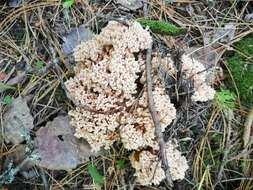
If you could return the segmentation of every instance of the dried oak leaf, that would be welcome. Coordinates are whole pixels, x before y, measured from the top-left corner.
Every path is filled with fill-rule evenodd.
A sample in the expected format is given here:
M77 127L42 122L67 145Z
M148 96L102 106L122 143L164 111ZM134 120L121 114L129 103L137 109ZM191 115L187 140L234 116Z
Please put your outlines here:
M84 163L82 162L87 161L90 156L95 156L95 154L91 152L90 145L86 142L80 141L74 136L74 132L72 128L69 123L69 118L66 116L57 116L52 122L48 122L46 126L39 129L36 133L35 146L38 152L40 158L36 164L40 166L48 169L57 170L70 170L74 168L79 164Z
M217 42L227 43L233 40L235 36L236 28L235 24L233 23L228 23L223 27L221 27L209 32L205 32L203 37L204 41L204 45L208 45L213 44Z
M117 3L124 7L125 8L126 8L130 10L134 11L142 7L143 7L143 4L142 0L117 0Z
M6 171L8 167L8 166L10 163L14 163L15 165L19 165L22 161L26 159L27 155L26 150L27 149L26 145L20 144L15 147L14 151L7 155L7 156L4 162L4 167ZM23 166L22 166L21 170L24 171L29 169L34 166L34 165L33 161L29 161Z
M72 28L68 34L64 36L63 37L64 44L63 42L62 46L62 50L65 55L67 55L73 52L73 49L82 42L85 41L90 40L93 36L94 35L93 32L86 28L82 25L76 28Z
M204 65L208 72L207 78L206 80L209 84L213 84L218 81L224 79L224 76L223 71L221 67L219 67L218 61L222 55L223 55L224 51L216 51L215 48L209 46L207 47L192 47L188 49L185 50L186 53L192 54L192 58L193 58L199 61Z
M9 107L3 118L4 118L3 124L5 141L8 143L10 142L14 144L19 144L29 137L29 132L34 126L33 122L33 118L30 112L30 110L26 102L25 98L24 98L20 96L18 98L14 99L12 103Z

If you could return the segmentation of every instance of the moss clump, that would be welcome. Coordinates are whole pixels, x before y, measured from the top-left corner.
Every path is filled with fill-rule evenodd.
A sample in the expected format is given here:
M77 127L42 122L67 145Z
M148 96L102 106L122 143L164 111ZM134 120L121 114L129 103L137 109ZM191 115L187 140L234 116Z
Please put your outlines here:
M227 59L228 67L230 70L235 82L239 92L240 98L242 105L247 106L252 106L253 104L253 61L248 59L249 56L250 58L253 54L253 35L249 35L237 43L235 44L235 48L237 51L231 57ZM231 81L229 81L229 88L235 92L236 92L235 89L231 83Z
M156 20L152 20L143 18L140 18L136 20L143 26L147 26L149 27L151 31L158 33L172 35L178 35L186 32L186 29L184 28L180 28L170 23L165 22Z
M221 110L226 110L235 108L235 103L236 97L233 92L228 91L230 90L221 89L217 91L216 92L214 100L214 103L217 108Z

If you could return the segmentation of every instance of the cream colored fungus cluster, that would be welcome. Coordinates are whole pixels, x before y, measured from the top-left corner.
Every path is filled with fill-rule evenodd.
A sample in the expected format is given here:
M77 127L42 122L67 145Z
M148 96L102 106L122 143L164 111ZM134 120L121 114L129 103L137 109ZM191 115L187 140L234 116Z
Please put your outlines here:
M192 79L194 83L194 93L191 98L192 98L193 101L198 101L203 102L214 99L215 91L206 81L208 74L203 64L202 64L198 61L192 58L188 55L183 55L182 58L182 70L184 73L187 79Z
M158 159L157 154L150 151L145 150L138 153L139 152L134 152L131 156L131 161L132 165L136 170L135 176L136 175L139 182L143 185L148 185L152 184L156 185L160 184L161 181L165 179L165 173L161 166L161 160ZM187 161L185 157L181 156L181 152L177 150L177 146L178 146L176 142L168 141L166 144L166 152L168 163L170 167L170 172L172 179L172 180L176 180L183 179L185 175L185 173L188 168L188 166Z
M148 107L148 99L145 84L143 90L139 90L137 85L142 83L143 78L145 81L145 50L152 44L152 39L148 31L144 29L138 22L134 22L127 26L115 21L110 21L104 29L90 41L84 42L75 48L74 55L76 63L75 69L75 76L65 83L71 97L78 105L75 110L71 110L69 114L71 117L71 124L75 129L75 136L79 138L83 138L87 140L91 147L92 151L97 152L102 148L107 149L116 141L121 141L125 148L133 152L130 158L132 165L135 169L137 178L141 185L159 184L165 177L158 155L159 146L155 137L155 128ZM158 116L160 120L163 132L176 116L176 110L165 91L161 80L156 79L153 88L153 95ZM169 141L166 145L166 150L170 168L171 175L173 180L183 179L188 166L186 160L176 148L176 144ZM200 92L201 85L196 83L196 89L200 90L195 96L204 94L206 93ZM186 66L185 70L189 73L194 74ZM193 98L201 101L207 98ZM188 65L193 62L186 60Z

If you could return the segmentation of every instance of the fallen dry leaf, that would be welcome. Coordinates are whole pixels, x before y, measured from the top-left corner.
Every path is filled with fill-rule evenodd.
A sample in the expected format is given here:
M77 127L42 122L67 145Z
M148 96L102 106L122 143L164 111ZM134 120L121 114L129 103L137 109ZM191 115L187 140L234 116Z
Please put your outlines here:
M207 82L213 84L217 82L218 81L223 80L223 76L224 77L222 68L218 66L218 61L225 51L221 51L217 52L215 49L210 46L206 46L208 47L193 47L185 50L185 52L191 54L193 58L201 62L205 67L208 71L208 73Z
M117 3L124 7L125 8L130 9L128 10L132 10L134 11L142 7L143 7L143 3L142 0L117 0Z
M19 144L29 137L29 132L34 126L33 122L33 118L30 112L30 110L26 102L26 101L23 97L19 96L18 98L14 99L12 103L9 107L3 118L4 118L3 124L5 141L8 143L10 142L14 144Z
M77 28L72 28L70 32L66 35L63 38L64 44L63 42L62 49L64 54L67 55L73 52L73 49L82 42L85 41L90 40L93 36L94 34L88 29L81 25Z
M82 140L78 140L74 135L74 129L70 126L69 122L69 118L66 116L57 116L52 122L48 122L46 126L41 128L36 132L35 147L36 147L40 157L40 159L36 164L40 166L48 169L57 170L70 170L74 168L79 164L85 161L87 161L90 156L96 156L91 151L90 147L87 142Z
M211 47L192 47L188 49L187 48L186 53L192 54L193 58L198 60L199 61L207 67L212 67L216 65L218 60L219 55L217 51ZM193 52L195 53L192 53Z
M27 156L26 149L27 149L26 145L20 144L19 146L18 144L14 151L7 155L7 156L4 162L4 166L5 170L7 170L9 163L14 163L15 165L19 165ZM22 170L26 170L32 167L35 164L31 161L29 162L27 162L22 168Z
M205 32L203 36L204 40L204 45L207 45L212 44L218 42L226 43L229 42L233 40L235 36L235 32L236 28L234 24L232 23L228 23L223 27L221 27L212 31L208 32Z

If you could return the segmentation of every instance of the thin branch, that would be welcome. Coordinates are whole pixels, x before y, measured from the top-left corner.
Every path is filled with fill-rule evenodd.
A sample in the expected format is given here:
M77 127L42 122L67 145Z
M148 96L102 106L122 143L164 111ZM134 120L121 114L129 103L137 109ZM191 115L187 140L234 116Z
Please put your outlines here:
M152 83L151 58L152 48L152 44L151 44L147 51L146 64L147 85L147 89L148 99L149 108L155 127L155 134L158 141L159 142L160 152L161 157L163 166L165 171L166 179L170 187L171 186L172 188L173 184L172 179L170 174L170 170L166 154L165 143L163 136L162 130L161 129L161 125L157 115L157 113L155 109L155 105L152 90Z
M39 169L40 175L44 185L44 190L49 190L49 186L47 177L46 176L45 172L43 168L39 167Z
M244 148L248 148L250 144L251 131L253 124L253 108L251 108L247 116L244 124L243 139L243 144Z

